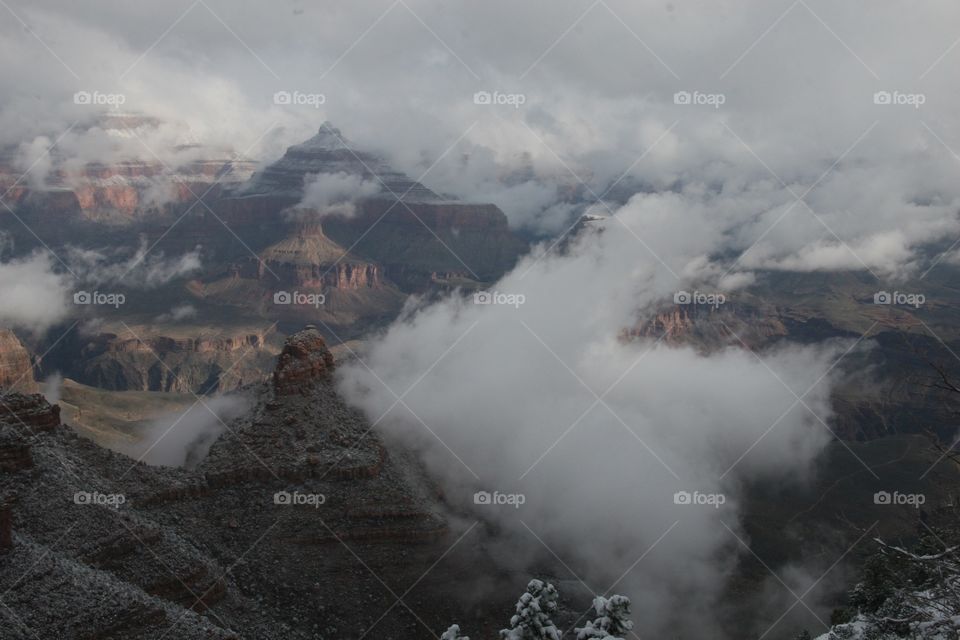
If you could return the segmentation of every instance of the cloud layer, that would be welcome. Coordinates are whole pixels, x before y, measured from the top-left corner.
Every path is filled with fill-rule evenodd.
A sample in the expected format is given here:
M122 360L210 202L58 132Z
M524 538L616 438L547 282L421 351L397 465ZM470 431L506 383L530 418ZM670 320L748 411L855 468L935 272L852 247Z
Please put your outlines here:
M25 258L12 260L0 264L0 326L17 328L40 333L69 315L70 279L56 272L54 268L53 257L46 253L37 252Z
M456 297L413 311L373 342L363 359L341 370L341 388L387 436L420 447L431 470L442 478L452 506L499 525L522 563L555 554L598 593L614 587L634 598L643 634L700 637L716 618L716 602L736 555L741 481L802 482L812 461L831 436L820 420L829 421L830 367L848 345L787 346L757 355L735 347L707 356L688 348L670 348L654 339L624 342L621 331L635 322L638 312L672 295L676 280L666 269L684 273L710 241L691 234L657 239L671 260L664 266L612 220L580 235L565 255L530 256L498 284L489 304L475 304L473 297ZM472 504L476 490L525 495L523 507ZM615 212L628 224L643 226L651 213L644 199ZM724 495L722 507L674 503L677 491L696 496ZM804 408L795 399L806 391Z
M195 139L269 160L311 135L328 117L361 145L382 151L402 169L445 192L500 204L515 224L541 234L563 231L584 206L602 199L621 203L636 191L680 191L696 206L727 207L740 226L723 249L738 252L755 245L744 261L754 267L792 270L870 268L879 276L915 272L928 242L957 237L958 182L953 178L960 144L953 42L960 8L944 0L906 9L896 4L801 2L778 7L758 0L733 8L722 3L605 2L509 3L500 0L451 10L436 0L373 3L347 9L294 3L283 6L218 2L142 7L104 0L79 8L68 2L9 4L15 14L0 27L0 49L4 56L0 134L31 162L69 126L98 112L97 104L73 104L76 91L123 97L122 110L150 113L167 122L159 131L122 140L124 154L147 157ZM87 159L118 154L101 130L78 127L56 142L63 154ZM323 96L321 100L274 104L277 91ZM477 92L524 98L476 105ZM32 171L41 178L47 165L41 158Z
M758 356L735 348L707 356L646 341L622 343L620 332L680 288L720 289L732 298L762 270L821 271L868 270L881 280L916 275L957 239L960 183L955 177L960 147L956 34L960 5L944 0L915 4L805 0L793 3L641 0L470 3L456 6L435 0L322 5L226 2L136 5L115 0L34 3L10 0L13 17L0 23L0 141L14 146L17 165L41 182L51 166L44 152L55 141L57 153L78 162L127 156L147 158L194 139L270 161L329 119L362 147L382 152L399 169L442 192L501 205L515 227L554 238L586 210L603 217L559 257L539 248L496 286L499 293L524 296L523 305L474 305L454 298L411 312L371 345L369 355L342 371L342 388L388 436L419 445L462 509L499 523L526 551L551 549L599 592L615 582L633 597L646 632L694 637L708 626L736 545L739 486L747 478L799 479L828 438L830 376L819 379L847 345L787 346ZM96 127L74 126L110 106L74 102L78 90L157 117L167 124L142 135L118 138ZM40 256L0 266L0 283L27 302L4 321L25 323L63 311L27 304L34 291L16 288L36 271L55 294L63 285ZM307 191L321 208L344 202L363 185L318 182ZM526 495L522 509L474 506L470 497L476 489ZM673 504L677 491L725 495L723 507ZM281 91L324 97L290 104L274 103ZM104 266L94 255L91 273Z

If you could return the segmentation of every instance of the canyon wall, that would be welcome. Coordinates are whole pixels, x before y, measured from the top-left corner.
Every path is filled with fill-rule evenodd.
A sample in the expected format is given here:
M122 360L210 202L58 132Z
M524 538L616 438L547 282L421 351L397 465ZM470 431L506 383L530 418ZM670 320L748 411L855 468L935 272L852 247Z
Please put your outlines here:
M0 329L0 388L9 391L18 391L26 393L34 393L38 391L38 386L35 380L32 360L29 352L12 331L5 329Z

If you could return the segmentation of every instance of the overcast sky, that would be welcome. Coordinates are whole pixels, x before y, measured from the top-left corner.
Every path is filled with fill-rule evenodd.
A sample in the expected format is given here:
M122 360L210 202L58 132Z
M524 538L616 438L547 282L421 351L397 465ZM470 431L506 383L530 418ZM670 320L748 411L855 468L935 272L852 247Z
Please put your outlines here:
M708 2L584 1L451 3L416 0L351 3L184 1L144 5L115 1L29 3L12 0L0 27L0 52L3 56L0 134L6 142L25 143L24 165L48 146L50 140L96 108L72 102L76 91L124 95L123 110L147 113L190 126L150 143L160 155L178 136L223 145L269 160L329 119L360 144L381 150L415 178L432 166L424 181L438 190L499 203L516 224L554 232L562 230L571 212L557 203L557 186L587 184L586 199L595 199L626 172L624 183L683 192L680 207L738 208L733 248L743 250L782 217L747 262L759 266L796 269L859 267L895 271L909 265L918 244L956 232L958 122L956 62L960 7L951 2ZM107 152L84 136L61 139L60 149L82 156ZM323 95L323 105L276 105L277 91ZM474 104L475 92L522 94L522 104ZM701 97L705 104L675 104L674 94L683 92L720 95ZM875 92L897 93L904 104L874 104ZM132 142L130 153L149 153Z

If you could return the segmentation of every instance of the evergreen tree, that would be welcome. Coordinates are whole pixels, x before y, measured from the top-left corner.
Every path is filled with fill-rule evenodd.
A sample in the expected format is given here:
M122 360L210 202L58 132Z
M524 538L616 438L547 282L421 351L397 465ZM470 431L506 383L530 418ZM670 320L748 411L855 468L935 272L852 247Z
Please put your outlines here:
M462 636L460 633L460 629L459 625L453 624L440 636L440 640L471 640L466 636Z
M509 629L500 630L500 637L504 640L560 640L560 633L549 617L557 610L558 593L554 585L535 579L528 583L527 590L520 598L516 606L516 613L511 619Z
M576 629L577 640L588 640L592 639L609 640L623 640L623 636L627 635L633 627L633 623L629 620L630 608L631 604L629 598L619 595L615 595L608 599L601 596L594 598L593 605L596 616L593 620L588 622L584 627Z

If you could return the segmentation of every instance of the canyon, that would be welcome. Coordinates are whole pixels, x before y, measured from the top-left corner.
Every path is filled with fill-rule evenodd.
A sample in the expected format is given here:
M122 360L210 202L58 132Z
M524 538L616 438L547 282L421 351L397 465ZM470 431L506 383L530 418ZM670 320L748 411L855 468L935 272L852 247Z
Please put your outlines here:
M325 122L313 138L289 148L279 160L262 166L231 151L187 143L159 150L161 158L80 162L54 153L44 183L23 181L16 148L0 152L0 191L11 214L0 216L8 258L47 248L62 256L98 251L101 265L123 260L131 266L99 275L104 269L88 270L96 282L78 282L76 287L121 292L131 302L116 309L77 308L82 328L65 323L51 331L49 341L31 341L28 353L50 353L36 366L38 378L60 372L78 382L107 389L210 393L233 389L268 377L285 330L313 322L342 339L354 338L395 318L409 295L449 289L452 283L473 288L494 281L514 264L526 246L509 227L506 216L494 205L463 202L434 192L395 169L377 154L356 148L332 125ZM306 193L318 175L376 185L351 204L352 215L310 207ZM145 115L115 113L100 117L80 128L124 141L148 139L169 124ZM150 281L151 259L170 260L186 255L194 256L200 267L173 279ZM0 341L4 368L22 372L25 354ZM171 319L171 310L191 309L191 314ZM144 278L150 283L148 290L138 291Z

